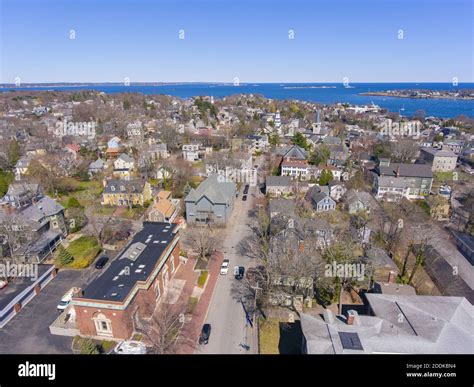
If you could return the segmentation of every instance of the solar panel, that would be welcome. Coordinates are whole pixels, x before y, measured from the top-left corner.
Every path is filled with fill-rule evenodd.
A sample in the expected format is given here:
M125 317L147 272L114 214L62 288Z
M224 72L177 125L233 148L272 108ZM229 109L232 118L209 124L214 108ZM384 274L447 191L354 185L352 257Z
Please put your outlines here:
M361 342L357 333L353 332L338 332L342 345L344 349L359 350L363 350L363 348Z

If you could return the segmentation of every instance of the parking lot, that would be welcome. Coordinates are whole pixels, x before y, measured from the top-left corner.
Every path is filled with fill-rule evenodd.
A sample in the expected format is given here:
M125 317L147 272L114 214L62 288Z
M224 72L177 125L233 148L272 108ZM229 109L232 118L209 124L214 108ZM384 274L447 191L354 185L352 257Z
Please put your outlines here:
M61 270L55 278L34 298L23 308L19 312L6 326L0 329L0 354L48 354L71 353L71 348L72 338L59 336L51 335L49 331L49 325L58 317L57 305L60 299L71 287L76 286L83 287L92 277L97 275L93 268L83 270Z

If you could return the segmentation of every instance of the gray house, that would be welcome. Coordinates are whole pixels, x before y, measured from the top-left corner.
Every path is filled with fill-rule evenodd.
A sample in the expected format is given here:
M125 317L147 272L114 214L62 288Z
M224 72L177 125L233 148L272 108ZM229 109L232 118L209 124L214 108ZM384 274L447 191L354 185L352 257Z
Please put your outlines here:
M352 189L348 190L344 196L344 201L347 209L350 214L354 214L363 211L370 213L370 194L366 192L362 191L360 192Z
M312 205L314 209L318 212L334 211L336 208L336 202L329 195L329 186L323 186L321 187L317 186L313 186L308 192L306 196L306 200L308 200Z
M223 225L227 224L233 210L236 193L236 184L232 182L227 182L224 177L217 174L213 174L200 184L198 188L192 190L185 199L186 217L187 222L191 224L205 224L212 220L219 224Z

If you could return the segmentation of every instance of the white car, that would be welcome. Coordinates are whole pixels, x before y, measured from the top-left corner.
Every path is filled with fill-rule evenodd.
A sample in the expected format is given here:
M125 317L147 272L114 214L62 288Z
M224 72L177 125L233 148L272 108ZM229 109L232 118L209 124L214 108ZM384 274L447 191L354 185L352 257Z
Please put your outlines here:
M225 259L222 264L221 266L220 273L222 275L226 275L228 273L229 269L229 260L227 259Z
M136 341L123 341L118 344L114 349L114 353L117 354L146 354L147 352L146 347L142 342Z
M8 282L4 280L0 280L0 289L2 289L8 285Z

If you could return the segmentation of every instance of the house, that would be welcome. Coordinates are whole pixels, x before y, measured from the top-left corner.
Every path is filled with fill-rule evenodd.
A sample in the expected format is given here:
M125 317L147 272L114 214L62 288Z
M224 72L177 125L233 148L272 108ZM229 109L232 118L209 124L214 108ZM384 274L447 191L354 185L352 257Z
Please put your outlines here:
M458 155L449 150L440 150L432 148L421 148L421 158L425 161L431 165L433 172L442 171L453 171L456 167Z
M289 195L289 194L293 193L293 187L292 180L290 176L266 176L266 194L273 196Z
M337 202L339 201L346 192L347 190L343 183L340 182L335 180L331 180L328 184L329 188L329 195Z
M67 229L64 216L64 207L51 198L45 196L38 199L32 199L29 205L15 210L11 207L0 210L0 223L10 228L14 232L17 246L11 246L13 250L9 253L20 261L35 263L39 263L52 253L67 234Z
M264 152L269 145L268 136L266 135L248 135L247 139L249 143L249 152L252 154Z
M101 197L101 205L118 206L128 206L130 207L136 205L143 206L148 201L152 199L151 185L143 179L122 180L114 179L104 181L104 190Z
M282 148L281 148L277 151L277 155L282 157L282 159L291 160L306 160L308 156L308 152L303 148L296 145L289 145Z
M423 199L428 196L432 188L433 176L432 170L430 165L422 164L408 164L390 163L390 160L386 160L382 165L382 161L375 172L373 184L373 191L377 199L385 198L388 200L394 200L401 197L409 199Z
M370 214L370 210L371 204L370 206L371 199L369 193L352 189L348 190L344 196L344 201L346 208L350 214L355 214L363 211Z
M89 163L88 172L90 177L93 177L93 175L100 173L106 168L106 163L100 158L98 158L98 159L90 164Z
M151 156L153 160L164 159L165 159L171 156L170 155L167 148L167 144L163 143L160 143L156 144L152 144L147 151L150 156Z
M163 222L172 223L175 219L178 213L178 200L174 201L171 196L171 191L160 191L156 197L153 204L149 210L147 214L147 220L155 222Z
M314 186L308 190L306 195L306 199L311 203L316 212L321 212L334 211L336 208L336 204L335 200L330 197L328 191L328 186L325 190L321 189L324 187Z
M473 307L464 297L423 296L392 294L374 294L366 293L368 314L360 314L354 310L348 310L344 316L334 316L329 309L325 309L322 314L317 316L301 313L300 319L303 335L302 352L308 354L474 354L474 339L472 335L472 319L474 315Z
M72 301L74 324L80 335L97 339L127 340L132 338L134 333L135 319L150 317L159 303L165 299L171 281L176 273L180 263L179 257L180 245L178 226L173 224L156 222L144 222L142 228L110 264L101 275L88 284L82 291L75 294Z
M78 144L70 143L72 144L67 144L64 148L65 151L70 154L73 160L76 160L81 149L81 146Z
M118 170L125 169L130 170L130 171L134 169L135 165L135 160L131 157L126 154L126 153L122 153L114 162L114 169Z
M40 185L33 183L28 183L13 183L9 185L7 192L0 202L0 205L6 205L15 208L22 208L34 203L43 197L43 191Z
M379 247L369 247L364 253L364 255L361 260L366 266L366 271L370 271L372 277L374 281L385 282L391 283L395 281L398 274L399 270L396 264L392 258L388 254L385 250Z
M464 142L460 140L447 140L443 143L442 148L442 150L445 150L450 151L457 155L461 153L464 146Z
M203 159L204 157L204 153L201 148L201 144L197 143L192 143L190 144L183 144L182 147L182 151L183 159L189 162L195 162Z
M108 141L107 145L106 156L107 158L111 158L113 159L119 156L122 151L123 148L121 140L119 137L113 137Z
M309 166L305 160L289 160L285 159L281 164L281 176L289 176L293 179L297 178L302 180L306 180L308 176L308 170Z
M186 217L187 222L191 224L206 224L210 221L214 221L218 224L225 225L229 220L233 210L236 193L236 184L233 182L229 182L217 174L213 174L201 183L196 189L192 189L185 199Z

